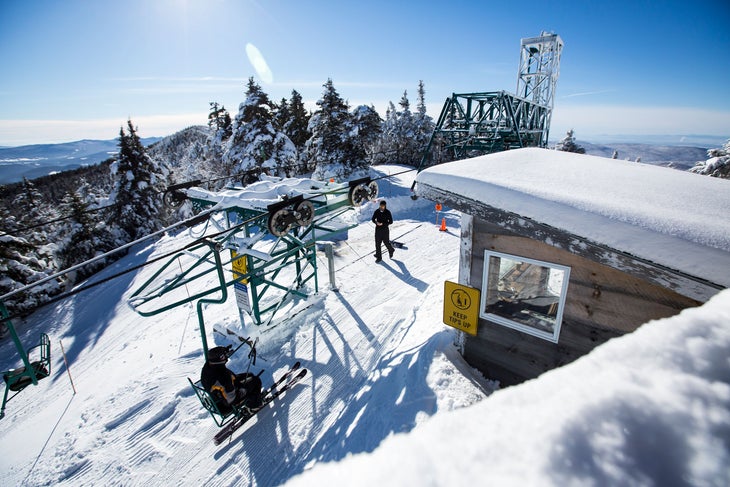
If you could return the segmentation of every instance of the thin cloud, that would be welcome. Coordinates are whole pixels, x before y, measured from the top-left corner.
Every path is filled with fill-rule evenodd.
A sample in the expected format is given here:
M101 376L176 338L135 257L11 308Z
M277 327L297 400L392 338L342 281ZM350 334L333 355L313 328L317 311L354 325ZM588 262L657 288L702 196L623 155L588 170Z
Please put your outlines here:
M607 89L605 90L591 91L574 93L558 97L563 99L568 98L587 96L598 95L600 94L611 93L618 91L614 89Z
M203 83L216 82L243 82L247 78L235 77L200 76L198 77L171 77L149 76L135 76L133 77L125 77L109 78L109 81L134 82L146 81L147 82L199 82Z
M402 82L363 82L341 81L333 79L333 84L337 90L341 87L352 88L377 89L407 89L415 92L417 88L417 84L412 81ZM323 80L315 81L310 80L306 81L300 80L274 82L274 86L290 86L306 88L317 87L321 87L328 81L324 78Z
M560 133L572 127L580 134L616 134L629 132L635 134L684 134L725 135L730 133L730 112L726 111L683 107L629 106L610 106L592 105L570 106L557 105L552 116L551 133Z

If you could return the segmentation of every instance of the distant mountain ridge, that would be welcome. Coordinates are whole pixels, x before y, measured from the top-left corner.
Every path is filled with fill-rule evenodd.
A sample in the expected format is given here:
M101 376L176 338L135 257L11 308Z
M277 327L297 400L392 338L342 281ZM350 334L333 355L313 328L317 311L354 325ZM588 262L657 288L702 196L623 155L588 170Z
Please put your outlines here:
M707 148L698 147L659 145L636 143L619 143L599 144L577 141L576 143L585 149L587 154L611 158L615 151L617 155L616 159L635 161L639 158L642 163L672 167L685 170L691 168L699 161L707 160Z
M73 142L52 144L40 144L12 147L0 147L0 185L21 181L23 177L33 179L57 172L99 163L118 153L118 140L91 140L86 139ZM656 144L652 138L650 143L621 142L615 143L596 143L577 141L578 145L583 146L588 154L612 158L614 151L618 152L617 159L636 161L638 157L644 163L687 169L694 166L696 162L706 160L708 147L682 146L673 144L667 145ZM176 142L185 130L166 137L153 137L140 139L146 147L162 140ZM196 132L200 132L205 127L195 127ZM553 148L556 142L552 141L549 146ZM168 150L183 150L168 147Z
M70 170L86 165L90 165L99 163L118 153L118 140L91 140L85 139L73 142L50 144L40 144L12 147L0 147L0 184L6 184L20 181L24 178L33 179L59 171ZM161 137L142 138L143 145L147 146L162 139Z

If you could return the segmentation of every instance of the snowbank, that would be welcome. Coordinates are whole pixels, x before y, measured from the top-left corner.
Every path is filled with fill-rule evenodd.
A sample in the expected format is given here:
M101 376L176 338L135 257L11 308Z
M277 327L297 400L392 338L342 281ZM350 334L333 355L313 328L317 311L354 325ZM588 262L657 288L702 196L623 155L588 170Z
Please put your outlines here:
M725 286L730 287L730 220L730 181L707 177L673 169L600 157L527 147L434 166L421 172L416 179L419 186L429 186L527 217L608 246Z
M700 308L689 309L672 318L650 322L633 333L606 343L572 364L547 373L535 380L497 392L482 402L468 408L437 416L408 434L390 436L374 453L350 457L337 464L324 464L291 480L287 485L471 485L478 480L480 485L730 485L730 290L725 290Z

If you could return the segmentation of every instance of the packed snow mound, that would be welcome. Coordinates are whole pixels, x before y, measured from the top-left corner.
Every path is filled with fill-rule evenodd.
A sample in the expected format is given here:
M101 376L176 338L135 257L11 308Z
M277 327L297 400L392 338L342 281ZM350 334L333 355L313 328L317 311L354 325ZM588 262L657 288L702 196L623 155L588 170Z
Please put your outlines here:
M650 322L633 333L610 341L570 365L546 373L539 378L498 392L483 401L467 408L436 416L410 433L391 436L372 453L350 457L337 464L324 464L292 480L285 485L470 485L477 481L483 485L730 485L730 330L730 290L725 290L700 308L689 309L674 317Z

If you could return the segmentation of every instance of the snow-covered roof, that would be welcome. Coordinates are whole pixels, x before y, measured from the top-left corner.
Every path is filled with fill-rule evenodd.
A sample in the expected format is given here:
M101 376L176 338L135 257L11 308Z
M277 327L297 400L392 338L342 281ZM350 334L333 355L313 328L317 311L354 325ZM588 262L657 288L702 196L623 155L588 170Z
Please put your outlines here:
M589 240L730 288L730 181L698 175L665 167L537 148L526 148L497 153L435 166L422 171L417 178L416 192L429 198L435 194L448 194L522 216L543 223Z

